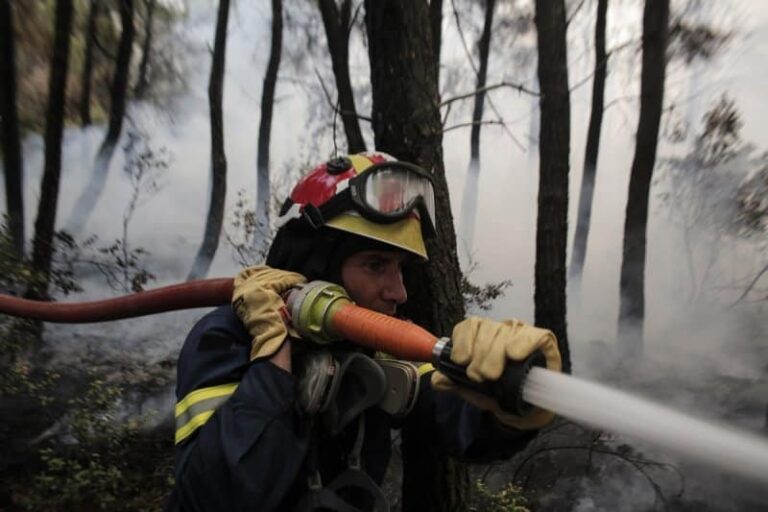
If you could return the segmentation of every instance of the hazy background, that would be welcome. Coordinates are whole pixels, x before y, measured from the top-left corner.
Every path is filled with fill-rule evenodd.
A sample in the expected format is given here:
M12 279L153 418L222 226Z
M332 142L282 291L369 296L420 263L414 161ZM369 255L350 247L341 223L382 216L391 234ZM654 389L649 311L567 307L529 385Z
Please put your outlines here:
M690 283L681 232L657 199L658 187L652 193L646 276L646 359L631 365L649 378L629 377L620 384L702 416L720 418L758 432L766 428L768 400L768 301L727 309L766 259L765 240L722 242L716 281L696 301L689 301ZM129 241L150 251L147 267L159 278L150 286L174 283L186 278L202 236L209 195L210 147L207 89L216 2L196 0L169 36L184 42L188 89L162 110L148 104L131 103L128 112L136 124L150 134L153 147L166 146L172 163L160 179L160 191L144 199L130 226ZM516 140L496 125L483 127L478 209L474 248L459 241L461 262L475 261L474 282L496 282L509 278L513 284L487 315L495 318L516 317L532 321L538 155L537 98L499 89L490 95ZM638 108L640 55L638 42L610 57L605 110L590 235L581 293L569 299L569 328L575 373L600 379L617 363L612 350L616 333L623 224ZM743 114L742 139L755 145L757 155L768 149L765 133L768 128L768 2L749 0L712 1L710 24L733 32L733 37L713 61L688 67L678 62L669 65L662 135L676 123L687 122L694 134L705 111L726 92ZM319 15L316 20L302 34L286 33L272 127L271 162L273 180L282 200L287 191L279 176L333 155L332 112L319 93L316 72L333 84ZM230 215L240 189L255 199L257 138L262 79L268 55L270 13L265 3L242 1L233 3L227 46L224 108L226 153L228 161L227 209ZM47 334L63 360L77 360L85 353L104 359L124 357L152 361L174 357L198 311L92 326L54 327ZM570 25L568 54L571 86L582 84L572 92L570 231L573 235L590 104L594 13L589 1ZM89 174L104 126L83 130L71 126L66 131L58 218L62 227ZM105 191L83 232L107 241L117 236L130 193L121 150L116 151ZM443 99L472 89L474 81L451 14L447 10L443 22ZM469 129L448 130L444 138L445 162L454 215L458 215L469 157ZM524 67L515 59L516 47L498 47L495 33L487 83L509 80L535 90L533 59ZM24 141L26 229L32 233L42 167L42 138L33 134ZM641 36L641 11L638 2L622 1L609 6L608 49ZM351 76L358 95L358 112L369 113L368 61L359 31L352 33ZM230 246L222 239L209 276L231 276L239 269ZM102 297L114 294L95 275L78 299ZM724 375L745 382L740 394L714 392ZM452 112L446 126L471 120L470 102ZM661 139L658 158L679 154L681 149ZM299 23L310 10L288 6L288 15ZM535 48L534 31L518 38L519 45ZM172 405L171 389L163 390L160 408ZM346 146L340 118L336 129L340 147ZM660 373L674 374L675 382L658 379ZM361 123L372 148L371 126ZM748 405L734 412L734 400ZM466 27L473 48L474 31ZM475 27L483 21L476 9ZM486 106L486 119L496 118Z

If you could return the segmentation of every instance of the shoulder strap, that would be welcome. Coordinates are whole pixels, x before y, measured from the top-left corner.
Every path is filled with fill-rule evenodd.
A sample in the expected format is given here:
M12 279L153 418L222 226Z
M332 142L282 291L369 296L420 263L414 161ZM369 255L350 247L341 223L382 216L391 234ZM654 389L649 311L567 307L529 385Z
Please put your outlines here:
M327 487L323 487L319 471L317 467L317 448L312 445L307 461L309 492L300 501L296 508L297 512L310 512L320 510L325 510L333 512L360 512L360 510L346 502L337 494L341 489L355 488L360 489L369 494L372 499L374 512L390 512L389 504L381 489L371 477L362 470L361 463L361 454L365 430L365 416L360 414L356 439L348 458L349 467L337 476Z

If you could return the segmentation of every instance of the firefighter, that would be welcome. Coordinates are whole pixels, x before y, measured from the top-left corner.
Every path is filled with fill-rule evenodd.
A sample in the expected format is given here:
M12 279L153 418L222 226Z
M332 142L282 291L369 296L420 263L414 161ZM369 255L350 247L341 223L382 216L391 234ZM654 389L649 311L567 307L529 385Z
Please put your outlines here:
M424 239L435 235L435 203L432 179L424 170L381 153L365 153L336 158L313 169L297 184L281 209L276 235L264 266L245 268L236 278L232 305L219 308L201 319L189 334L179 357L176 414L176 483L167 510L199 511L244 510L389 510L380 486L390 457L390 430L409 422L420 422L434 429L433 439L445 453L464 460L482 462L508 457L523 448L539 428L551 420L551 414L538 408L523 417L502 412L495 400L460 387L429 365L418 366L365 352L345 342L321 346L300 339L285 322L284 293L309 281L323 280L341 285L358 305L392 316L408 297L401 275L404 266L421 264L428 259ZM508 358L521 360L539 348L545 354L549 369L560 370L560 356L552 333L517 321L500 322L472 317L458 324L453 332L453 361L467 367L467 375L476 382L498 379Z

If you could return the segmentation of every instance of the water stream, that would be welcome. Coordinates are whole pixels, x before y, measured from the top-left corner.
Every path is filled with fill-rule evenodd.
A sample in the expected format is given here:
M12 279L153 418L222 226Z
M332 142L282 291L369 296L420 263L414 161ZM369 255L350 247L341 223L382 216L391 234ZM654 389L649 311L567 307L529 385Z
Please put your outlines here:
M523 396L525 400L576 422L642 440L690 459L741 475L757 482L768 484L768 440L746 431L740 431L731 427L692 417L642 398L576 377L533 367L523 386Z

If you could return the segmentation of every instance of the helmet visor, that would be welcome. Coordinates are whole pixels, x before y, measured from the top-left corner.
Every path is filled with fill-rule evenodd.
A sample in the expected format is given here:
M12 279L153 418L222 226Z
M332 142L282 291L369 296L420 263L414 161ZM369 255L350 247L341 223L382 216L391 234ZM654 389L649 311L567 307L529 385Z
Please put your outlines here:
M352 192L353 200L366 212L383 221L395 221L406 217L416 210L422 216L421 220L430 222L434 227L435 223L435 202L434 189L431 177L420 168L400 162L387 162L378 165L359 176L359 180L354 183ZM425 214L429 219L424 219Z

